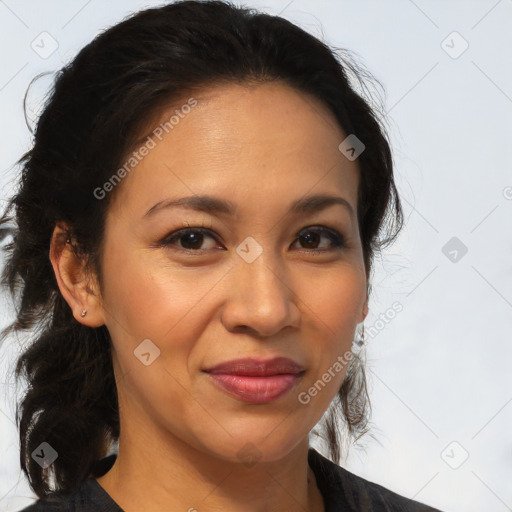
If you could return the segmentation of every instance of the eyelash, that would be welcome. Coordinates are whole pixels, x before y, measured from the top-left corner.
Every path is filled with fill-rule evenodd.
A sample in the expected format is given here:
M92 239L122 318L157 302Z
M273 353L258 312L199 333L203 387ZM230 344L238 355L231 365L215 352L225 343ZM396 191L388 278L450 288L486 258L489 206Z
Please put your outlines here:
M303 248L302 250L311 253L323 253L332 250L347 248L346 240L343 235L336 230L321 226L309 226L309 227L302 229L296 236L294 243L306 234L311 232L326 236L334 246L332 248L312 249ZM181 238L190 233L210 236L215 239L217 239L209 229L198 227L189 227L177 231L164 238L158 245L162 247L167 247L173 245L172 242ZM178 247L175 250L189 254L200 254L210 249L187 249Z

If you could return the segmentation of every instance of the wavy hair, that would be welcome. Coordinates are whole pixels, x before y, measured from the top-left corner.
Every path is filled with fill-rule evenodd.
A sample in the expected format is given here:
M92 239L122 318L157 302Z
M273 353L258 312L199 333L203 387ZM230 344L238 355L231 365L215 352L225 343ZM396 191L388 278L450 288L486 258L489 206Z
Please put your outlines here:
M101 282L101 254L106 214L115 191L99 202L92 193L119 168L145 126L163 105L168 105L189 91L229 82L259 84L278 81L320 100L332 113L346 134L355 134L367 147L358 158L360 173L357 210L365 267L370 276L375 253L395 240L403 224L403 213L393 177L393 164L389 138L383 123L383 103L376 102L377 94L372 95L366 85L379 82L361 66L357 65L348 50L332 48L286 19L227 2L187 0L138 12L100 34L80 51L73 60L58 71L34 131L32 147L17 162L21 170L18 186L0 219L0 228L13 221L13 240L6 245L2 284L9 292L17 311L13 322L1 332L2 338L31 329L29 342L17 360L15 372L17 382L22 375L29 384L15 411L20 440L20 463L32 489L40 498L50 493L72 493L87 477L97 475L99 462L119 439L120 429L116 385L110 352L113 344L106 326L91 328L76 321L58 286L48 254L55 224L67 224L76 253ZM367 432L370 409L362 350L352 357L344 382L324 419L330 457L337 462L340 456L339 418L350 436L358 437ZM49 468L42 468L30 455L45 440L60 454Z

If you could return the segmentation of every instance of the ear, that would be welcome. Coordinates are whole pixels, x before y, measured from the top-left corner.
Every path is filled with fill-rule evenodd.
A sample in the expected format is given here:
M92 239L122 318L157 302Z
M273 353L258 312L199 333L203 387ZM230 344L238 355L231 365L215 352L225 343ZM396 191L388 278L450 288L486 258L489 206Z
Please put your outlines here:
M366 281L365 279L366 295L365 302L364 302L359 323L360 323L364 322L369 312L369 276L369 268L365 261L363 259L364 270Z
M73 241L67 241L70 230L65 226L56 225L53 231L49 254L59 288L62 295L72 310L74 318L79 322L90 327L98 327L105 324L99 287L95 276L86 274L83 259L78 256L72 246ZM86 315L82 317L81 312L87 310Z
M369 311L368 304L369 298L367 293L365 302L363 306L362 315L362 316L359 323L364 322L367 316Z

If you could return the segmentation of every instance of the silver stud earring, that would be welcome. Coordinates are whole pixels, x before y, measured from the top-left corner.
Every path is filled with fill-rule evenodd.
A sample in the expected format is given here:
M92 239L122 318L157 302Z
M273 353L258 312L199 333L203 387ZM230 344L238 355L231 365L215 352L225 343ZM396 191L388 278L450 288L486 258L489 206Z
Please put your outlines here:
M81 313L81 316L84 317L86 315L87 311L85 308Z

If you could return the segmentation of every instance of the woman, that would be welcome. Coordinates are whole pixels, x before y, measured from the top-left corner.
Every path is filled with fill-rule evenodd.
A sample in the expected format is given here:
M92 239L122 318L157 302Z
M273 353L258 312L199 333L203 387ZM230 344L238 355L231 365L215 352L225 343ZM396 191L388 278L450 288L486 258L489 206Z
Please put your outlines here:
M332 460L340 459L337 411L343 416L345 439L366 433L369 409L362 354L353 337L367 314L373 254L396 238L402 224L402 212L394 182L390 146L372 108L350 85L347 72L357 70L315 38L283 19L221 2L186 1L140 12L97 37L60 73L37 126L33 148L22 158L23 172L19 191L4 214L4 224L13 208L18 230L2 277L21 306L10 332L37 325L32 345L20 356L16 371L30 382L19 411L21 466L39 500L24 510L136 511L145 510L333 511L434 510L348 472L309 446L310 433L323 417Z

